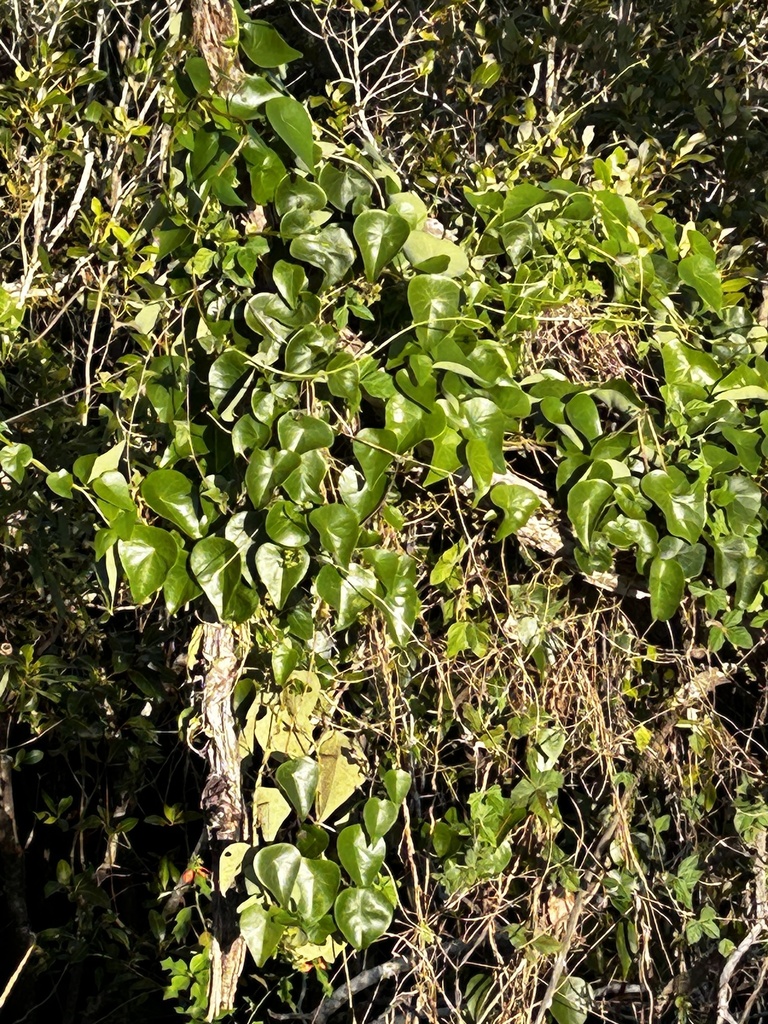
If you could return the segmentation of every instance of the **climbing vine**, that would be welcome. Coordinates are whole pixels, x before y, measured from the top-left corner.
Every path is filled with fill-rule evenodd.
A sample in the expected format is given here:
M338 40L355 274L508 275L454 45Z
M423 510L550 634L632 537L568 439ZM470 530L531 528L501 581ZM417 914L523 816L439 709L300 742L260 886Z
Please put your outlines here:
M175 13L161 47L145 19L128 70L152 77L153 123L94 98L98 71L80 71L69 53L53 56L43 85L19 64L12 90L25 115L4 130L38 137L56 97L50 80L61 77L87 154L101 144L106 163L119 139L136 181L119 196L94 195L59 223L78 234L65 255L89 268L77 297L92 318L78 412L65 429L78 440L76 457L6 416L0 458L5 491L29 488L63 517L86 518L101 615L191 622L184 657L189 684L179 723L187 746L205 751L210 771L202 798L211 864L186 872L215 911L203 910L186 956L166 945L167 991L193 1020L235 1012L245 944L259 977L280 977L281 995L293 1006L296 971L316 977L323 1021L344 1004L328 978L347 959L372 948L462 951L472 942L451 927L467 894L503 879L514 890L485 939L520 954L519 991L526 971L542 971L537 1020L582 1024L596 999L595 974L631 977L642 936L626 915L645 879L661 869L674 940L681 949L710 938L726 958L736 947L703 887L699 856L679 843L674 869L665 862L664 835L671 823L652 784L636 833L636 795L674 729L686 730L690 777L684 812L694 824L716 806L717 725L701 703L760 638L768 589L764 481L768 448L768 331L752 312L749 255L713 223L677 222L620 144L557 176L487 175L464 182L461 230L435 217L427 196L373 146L338 137L286 83L303 52L270 24L239 11L226 74L187 43ZM624 747L607 750L596 726L584 735L571 697L545 699L581 614L613 632L603 660L615 683ZM0 330L4 347L24 346L36 333L41 275L55 294L55 270L39 238L16 286L0 288ZM602 879L608 946L584 966L565 962L596 871L580 843L611 855ZM747 849L764 841L765 808L754 792L757 769L746 754L738 763L739 818L728 825ZM681 670L672 694L656 648L669 636L683 638L711 673ZM468 1020L493 1020L504 989L481 972L463 986ZM550 930L541 929L521 879L543 865L550 874ZM579 841L578 768L568 760L572 741L587 768L594 820ZM378 980L403 973L414 959L399 949ZM53 158L42 149L34 157L39 186ZM6 677L19 692L32 657ZM459 768L445 752L453 744L468 746ZM194 931L190 915L177 925L179 942ZM639 702L651 694L659 707L646 717Z

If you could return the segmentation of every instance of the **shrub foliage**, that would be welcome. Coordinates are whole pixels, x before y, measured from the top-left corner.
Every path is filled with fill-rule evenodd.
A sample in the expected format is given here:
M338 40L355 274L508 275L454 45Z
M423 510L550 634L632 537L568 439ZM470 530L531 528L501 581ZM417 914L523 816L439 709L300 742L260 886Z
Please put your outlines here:
M768 618L768 509L763 497L768 447L768 320L762 300L766 171L763 11L756 3L570 4L514 9L504 4L327 0L243 9L218 0L116 7L87 0L44 3L1 12L0 493L4 505L0 819L7 985L1 1003L18 1021L147 1019L518 1022L751 1020L763 1013L766 828L762 631Z

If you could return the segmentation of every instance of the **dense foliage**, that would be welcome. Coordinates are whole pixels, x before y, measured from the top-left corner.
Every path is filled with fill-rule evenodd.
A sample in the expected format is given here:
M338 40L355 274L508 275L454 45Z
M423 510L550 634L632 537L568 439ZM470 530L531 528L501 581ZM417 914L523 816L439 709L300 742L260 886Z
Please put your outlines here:
M767 911L763 629L767 616L768 319L761 305L768 145L758 126L765 99L762 9L755 3L573 4L521 10L490 3L304 3L238 10L234 35L220 32L216 60L192 13L161 3L133 10L74 0L3 12L0 98L3 585L1 832L9 1020L168 1019L433 1021L748 1020L762 1012ZM227 756L244 808L211 770L213 667L204 654L215 623L235 651L225 702L238 730ZM211 1010L218 956L242 934L249 952L232 1012ZM235 908L235 936L218 934L222 905Z

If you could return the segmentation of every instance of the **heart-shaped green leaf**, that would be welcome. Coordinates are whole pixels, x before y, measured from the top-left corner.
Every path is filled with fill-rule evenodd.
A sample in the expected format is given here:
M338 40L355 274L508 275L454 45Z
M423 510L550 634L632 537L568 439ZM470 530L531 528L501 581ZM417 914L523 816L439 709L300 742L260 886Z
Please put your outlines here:
M344 229L336 225L330 225L318 231L295 238L291 243L290 252L293 257L317 267L325 273L322 288L326 289L341 281L356 259L356 252L348 235Z
M380 210L366 210L356 218L353 227L353 233L362 254L366 278L373 283L379 276L381 272L392 260L402 248L411 232L407 222L396 214Z
M363 814L366 829L370 838L374 843L388 833L397 820L399 807L391 801L372 797L365 804Z
M406 221L412 230L420 230L426 223L428 216L428 210L422 199L416 193L406 192L396 194L390 198L388 209Z
M226 101L225 108L228 113L237 118L245 120L251 120L261 115L262 110L267 102L277 102L284 97L261 75L248 75L239 81L236 89L231 93Z
M240 931L252 956L258 967L262 967L275 951L281 939L285 926L277 922L276 918L279 912L276 908L265 909L256 899L243 907L240 914Z
M704 302L708 306L718 314L722 312L723 297L722 280L713 259L709 256L700 253L696 253L681 260L678 266L678 273L682 282L693 288Z
M517 533L528 521L532 515L541 506L541 499L529 488L523 485L513 484L498 484L491 489L490 494L491 501L504 512L504 517L496 532L494 540L498 542L511 534Z
M361 825L352 825L344 828L339 835L337 841L337 852L340 862L354 882L359 886L367 887L376 879L383 864L386 854L386 846L382 839L378 839L369 846Z
M306 574L310 560L306 551L302 549L284 549L270 542L260 546L255 555L255 563L258 574L276 608L281 610L293 591Z
M144 603L158 590L162 587L177 558L178 548L171 534L158 528L139 524L134 527L129 539L118 541L119 556L129 584L134 601L139 605Z
M271 540L284 547L295 548L303 547L310 540L310 535L306 525L305 517L297 505L290 501L278 500L272 506L267 515L265 526L266 531Z
M385 933L391 922L393 914L393 908L383 895L371 889L363 888L349 888L340 893L334 905L334 917L341 932L347 941L356 949L361 950L366 948Z
M651 612L654 618L660 621L666 621L674 615L682 600L685 588L685 577L683 569L674 558L666 558L656 557L651 564L649 575L649 586L651 598Z
M390 800L398 807L402 804L409 792L412 784L412 780L409 773L400 769L395 768L387 771L383 778L384 785Z
M458 313L461 290L459 285L448 277L433 275L418 275L411 280L408 287L408 301L419 340L431 344L437 341L454 327Z
M291 803L302 821L307 817L314 801L317 790L319 778L319 767L315 761L307 757L302 757L285 762L279 766L276 772L276 781Z
M142 498L155 513L170 521L190 537L197 539L201 537L201 525L193 496L194 486L188 478L176 470L155 470L146 477L141 487Z
M245 478L246 489L250 500L255 508L260 508L269 503L275 488L279 486L299 467L301 461L296 452L281 452L274 449L266 450L256 450L252 452Z
M331 861L302 857L292 895L292 901L299 916L307 923L319 921L332 907L340 885L341 875L339 867Z
M343 212L360 196L364 202L371 196L372 186L367 177L354 167L345 165L339 168L334 167L331 163L326 163L319 174L319 183L325 191L330 202L335 208Z
M242 622L249 617L255 605L255 595L241 584L241 559L239 550L233 542L219 537L210 537L197 542L190 557L190 566L194 575L222 621Z
M278 98L268 100L265 107L266 116L274 131L302 162L308 171L314 173L315 169L313 132L311 118L302 104L291 97L282 96Z
M583 547L589 550L592 536L597 522L605 506L613 494L613 485L607 481L598 479L588 479L577 482L568 494L568 515L578 538Z
M317 417L306 415L293 416L286 414L279 419L277 427L279 440L283 449L301 454L316 449L328 448L332 446L335 436L333 429L327 422Z
M414 268L426 274L440 274L450 277L461 277L468 270L469 262L465 252L455 243L446 238L436 237L427 231L413 230L409 236L404 247L405 256Z
M310 522L317 531L324 550L329 554L342 566L346 568L349 564L351 556L356 547L360 531L359 523L354 511L341 504L329 504L314 510L309 516Z
M693 544L699 539L706 521L706 488L703 482L692 484L683 472L673 465L666 470L657 470L647 474L642 478L641 485L643 493L654 502L664 514L667 528L672 535L679 537Z
M302 57L302 54L286 43L280 34L266 22L258 20L241 24L239 31L239 45L247 56L257 67L266 68L276 68Z
M283 908L288 908L289 900L297 878L302 858L298 850L292 844L280 843L260 848L253 861L253 869L257 879L276 899Z

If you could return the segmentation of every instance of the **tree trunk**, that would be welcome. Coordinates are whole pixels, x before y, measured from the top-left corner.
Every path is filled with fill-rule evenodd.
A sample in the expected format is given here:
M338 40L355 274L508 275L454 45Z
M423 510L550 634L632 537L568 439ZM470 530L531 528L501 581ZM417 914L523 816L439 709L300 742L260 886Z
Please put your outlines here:
M218 867L222 850L229 843L250 839L248 816L242 799L241 762L232 706L232 695L241 668L237 635L231 626L219 623L204 623L200 653L203 664L202 721L207 740L206 751L209 767L209 776L200 802L205 816L213 862L212 935L208 1011L207 1021L213 1021L221 1011L234 1007L237 984L244 965L246 947L240 932L236 909L238 900L235 895L220 892ZM229 0L191 0L194 45L208 64L213 89L226 96L243 76L236 43L238 32L237 16Z
M209 766L209 775L200 801L205 817L213 866L212 931L208 1012L208 1020L213 1021L221 1011L233 1008L237 985L244 964L246 945L240 933L237 912L238 897L233 893L222 893L219 884L219 864L222 851L229 843L250 839L250 828L242 794L240 753L232 706L232 696L241 668L241 660L238 656L238 639L232 626L218 623L204 623L200 652L203 665L202 724L207 740L205 751Z

